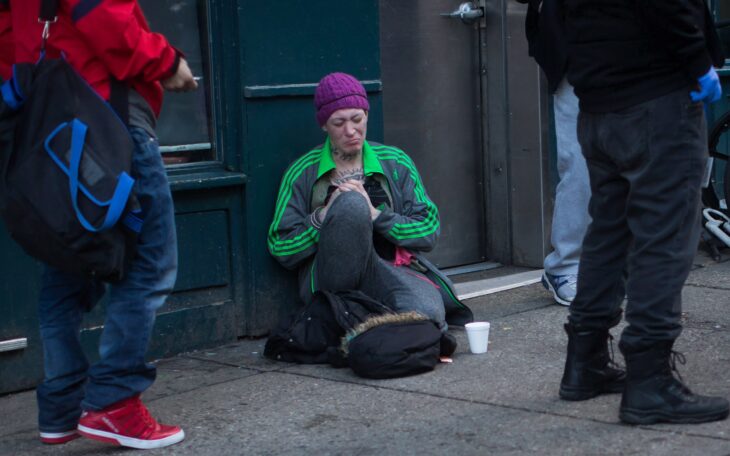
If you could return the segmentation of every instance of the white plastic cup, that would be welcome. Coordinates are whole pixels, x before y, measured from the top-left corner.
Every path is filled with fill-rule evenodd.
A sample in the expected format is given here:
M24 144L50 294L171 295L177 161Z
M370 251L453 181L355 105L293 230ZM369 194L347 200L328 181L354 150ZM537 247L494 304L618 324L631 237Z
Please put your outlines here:
M488 345L490 325L490 322L473 322L465 324L465 327L467 334L470 350L474 354L486 353L488 349Z

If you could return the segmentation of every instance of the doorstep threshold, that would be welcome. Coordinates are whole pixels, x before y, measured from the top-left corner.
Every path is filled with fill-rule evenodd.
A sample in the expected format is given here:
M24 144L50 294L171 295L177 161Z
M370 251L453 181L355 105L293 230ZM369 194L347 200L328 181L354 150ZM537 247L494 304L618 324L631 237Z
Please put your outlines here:
M459 299L464 300L530 285L536 283L540 282L543 272L542 268L537 270L527 271L503 276L460 283L455 284L455 290Z
M482 263L471 264L443 269L440 270L449 277L463 274L467 274L475 272L480 272L499 268L503 266L501 263L493 262L480 262Z

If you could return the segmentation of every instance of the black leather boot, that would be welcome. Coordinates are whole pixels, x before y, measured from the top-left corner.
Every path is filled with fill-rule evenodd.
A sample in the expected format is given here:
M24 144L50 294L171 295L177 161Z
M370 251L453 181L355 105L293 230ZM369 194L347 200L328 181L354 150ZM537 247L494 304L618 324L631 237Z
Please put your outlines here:
M579 331L573 326L565 323L565 330L568 335L568 346L565 366L559 392L560 398L564 400L577 401L586 400L602 394L620 392L624 389L625 371L609 366L612 362L608 347L609 333L608 329L599 330Z
M627 352L622 347L627 367L627 376L625 389L623 393L619 414L620 421L631 424L650 424L659 422L676 423L698 423L721 420L727 417L730 410L729 402L725 398L696 395L672 374L676 372L675 359L684 365L684 356L672 350L673 341L668 341L656 345L647 350L635 353Z

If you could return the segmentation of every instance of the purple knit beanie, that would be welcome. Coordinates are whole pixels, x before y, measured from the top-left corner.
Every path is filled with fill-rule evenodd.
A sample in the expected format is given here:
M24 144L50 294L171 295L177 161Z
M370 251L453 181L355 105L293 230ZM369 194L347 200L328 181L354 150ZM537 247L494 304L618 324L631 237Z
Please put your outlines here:
M316 109L316 117L320 126L323 126L334 112L340 109L348 109L357 108L369 111L369 105L366 92L362 84L353 76L343 73L331 73L321 79L316 89L314 96L314 102Z

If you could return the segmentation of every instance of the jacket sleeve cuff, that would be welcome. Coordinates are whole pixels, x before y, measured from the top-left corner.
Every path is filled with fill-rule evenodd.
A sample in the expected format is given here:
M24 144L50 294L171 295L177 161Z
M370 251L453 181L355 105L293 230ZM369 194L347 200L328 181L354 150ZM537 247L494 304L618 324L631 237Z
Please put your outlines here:
M312 227L318 231L321 229L324 219L320 216L323 209L323 205L315 209L310 215L305 218L305 224Z
M711 60L707 52L702 52L692 60L688 62L687 69L691 78L695 81L702 76L706 74L713 65Z
M172 64L168 69L162 79L167 79L173 76L177 73L180 63L181 58L185 55L178 49L173 47L174 53L174 58Z

